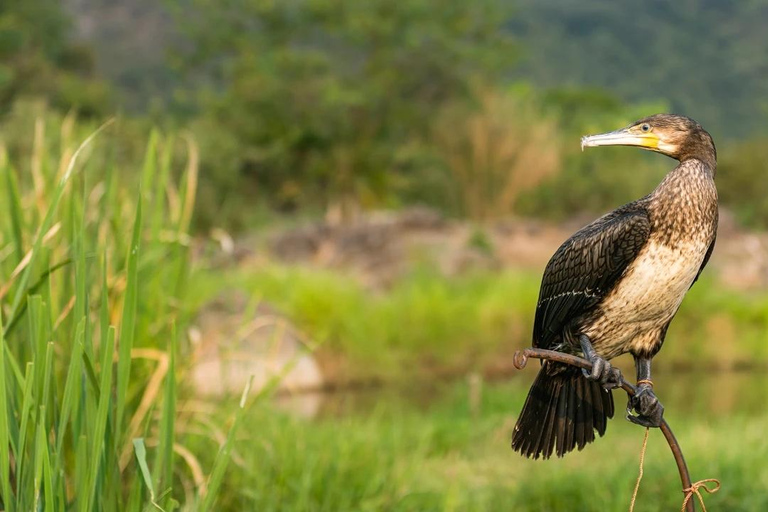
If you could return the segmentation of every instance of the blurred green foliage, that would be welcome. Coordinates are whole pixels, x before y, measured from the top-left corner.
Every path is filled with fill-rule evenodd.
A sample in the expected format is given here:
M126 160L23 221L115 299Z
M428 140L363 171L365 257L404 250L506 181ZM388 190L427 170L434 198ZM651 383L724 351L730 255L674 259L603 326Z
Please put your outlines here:
M244 460L243 470L229 473L233 491L220 498L223 509L273 511L467 511L474 512L508 510L525 512L622 510L628 507L637 475L638 453L642 444L643 430L625 420L617 411L605 435L581 451L547 461L524 459L508 447L515 412L522 407L532 374L502 383L485 382L476 399L479 404L473 411L470 387L464 382L443 383L431 381L394 390L351 393L326 401L319 417L312 420L290 416L276 407L254 407L247 420L257 427L238 440ZM764 433L767 418L760 393L767 381L761 375L728 374L717 380L696 373L674 376L674 385L659 386L666 409L665 414L683 447L693 479L716 477L724 483L718 494L703 494L707 509L759 511L768 507L768 495L755 491L753 482L766 480L768 472L764 461L768 448ZM684 496L667 445L659 432L651 430L644 467L645 473L637 499L637 510L652 511L679 510ZM614 391L617 408L622 411L625 397Z
M446 2L325 0L197 0L137 1L130 9L102 0L88 0L63 6L50 0L11 0L0 7L0 107L6 115L0 127L9 150L27 145L14 124L45 109L30 108L32 96L60 111L100 118L120 107L132 114L123 120L118 161L137 158L149 125L189 129L200 147L201 171L196 227L242 230L284 213L347 219L366 209L425 203L449 215L480 220L512 214L561 219L601 213L649 192L673 163L661 157L627 149L578 150L580 135L614 129L655 111L679 111L692 115L715 135L723 160L718 178L724 204L734 210L739 220L753 226L768 226L768 207L759 183L765 154L759 129L766 81L756 56L764 41L757 35L767 11L763 1L723 5L711 0L695 0L698 11L681 4L547 0ZM749 142L734 141L750 132ZM124 27L141 26L135 35Z
M224 270L218 268L195 274L189 287L190 312L203 306L208 299L226 291L239 290L250 296L262 297L287 315L298 328L319 344L318 355L333 361L333 378L341 381L372 378L395 382L406 381L421 373L444 372L460 374L489 367L520 349L530 346L530 325L540 283L539 274L517 270L495 271L476 271L448 278L434 269L421 269L395 281L389 289L373 292L352 276L310 267L261 265L255 268ZM768 347L765 343L765 333L768 328L768 295L763 292L752 294L730 291L704 277L693 288L670 327L669 338L672 342L665 344L662 361L691 364L691 356L701 363L728 368L733 362L768 360Z
M768 227L768 181L765 176L768 171L768 141L764 138L755 138L727 146L721 153L717 177L721 199L728 204L733 206L733 210L740 222L747 225L763 228Z
M192 73L204 68L209 84L193 97L203 113L194 126L203 150L205 168L221 193L246 186L283 211L312 204L340 208L342 216L358 206L378 206L398 201L394 192L418 182L419 151L412 145L429 134L436 109L447 103L466 100L473 82L487 83L495 81L515 62L517 51L502 26L508 15L499 2L484 0L470 4L459 0L444 1L438 10L427 0L409 0L395 3L385 0L363 2L326 0L266 2L239 0L226 3L201 0L193 2L192 17L186 8L184 14L195 50L186 61Z
M91 51L85 46L73 43L69 39L70 22L59 2L48 0L4 0L0 6L0 111L7 110L16 98L23 96L35 96L47 98L53 105L62 109L77 108L83 115L103 115L110 106L111 92L108 84L93 77L94 68Z

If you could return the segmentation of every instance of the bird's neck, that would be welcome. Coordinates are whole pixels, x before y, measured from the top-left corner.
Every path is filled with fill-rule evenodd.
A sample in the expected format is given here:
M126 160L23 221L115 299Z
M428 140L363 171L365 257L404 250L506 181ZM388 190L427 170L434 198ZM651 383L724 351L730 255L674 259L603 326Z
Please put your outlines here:
M669 172L650 196L658 198L656 199L666 198L670 200L681 194L686 195L695 191L696 199L705 200L711 200L710 194L701 194L700 190L715 191L714 181L715 167L708 163L697 158L682 160L678 166ZM716 194L714 198L716 201Z
M717 161L717 151L713 140L710 134L702 129L695 132L683 141L678 148L677 158L682 163L691 160L695 160L702 163L710 169L713 176L715 172Z
M653 229L657 230L666 243L673 245L677 239L693 238L707 231L713 231L717 221L717 193L713 177L714 169L698 159L690 159L682 162L664 178L657 188L647 198Z
M713 179L716 173L717 162L714 150L710 152L700 152L699 154L688 156L684 156L680 158L680 165L675 170L685 166L703 167Z

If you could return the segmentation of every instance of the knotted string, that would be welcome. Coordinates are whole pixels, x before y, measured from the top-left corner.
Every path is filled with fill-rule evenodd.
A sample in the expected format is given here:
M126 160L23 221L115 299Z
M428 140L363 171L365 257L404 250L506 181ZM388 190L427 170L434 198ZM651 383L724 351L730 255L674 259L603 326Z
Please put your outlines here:
M683 490L685 497L681 508L681 512L685 511L686 506L691 499L693 495L697 496L703 512L707 511L700 490L702 489L709 494L713 494L719 490L721 485L720 480L713 478L709 478L694 483L689 487ZM643 443L640 454L639 471L638 477L634 489L629 509L629 512L633 512L640 485L644 472L644 460L646 452L650 428L646 428ZM710 489L706 484L714 481L715 486Z
M692 484L689 488L682 490L686 495L682 505L681 512L683 511L694 494L698 497L699 502L702 508L703 512L706 512L706 508L700 490L703 488L708 494L712 494L716 492L720 489L721 484L719 480L714 478L710 478L708 479L704 479ZM706 484L713 481L715 485L711 490Z
M629 510L629 512L633 512L636 500L643 474L644 459L646 451L650 428L647 427L645 433L642 447L640 455L639 473L633 493Z

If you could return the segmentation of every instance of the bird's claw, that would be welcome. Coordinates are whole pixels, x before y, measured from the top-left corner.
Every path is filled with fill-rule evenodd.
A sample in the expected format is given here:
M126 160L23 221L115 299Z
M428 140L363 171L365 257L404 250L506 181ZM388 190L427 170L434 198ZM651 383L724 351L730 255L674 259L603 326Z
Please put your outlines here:
M629 399L626 412L627 412L626 418L631 422L642 426L655 428L660 427L663 420L664 407L653 392L650 386L644 385L640 385L636 394ZM633 410L639 414L636 416L632 414Z
M605 389L609 390L621 387L622 377L620 370L614 367L605 359L598 356L596 356L591 359L592 365L591 373L584 369L582 369L582 373L587 379L600 382L600 383Z

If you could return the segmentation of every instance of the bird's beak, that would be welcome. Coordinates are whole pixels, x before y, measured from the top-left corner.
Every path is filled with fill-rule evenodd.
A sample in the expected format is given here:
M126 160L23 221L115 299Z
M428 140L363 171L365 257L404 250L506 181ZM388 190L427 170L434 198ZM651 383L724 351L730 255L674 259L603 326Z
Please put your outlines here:
M651 132L647 133L636 133L627 128L602 134L586 136L582 137L581 142L582 152L585 147L610 146L636 146L654 150L658 149L659 145L659 139L657 135Z

